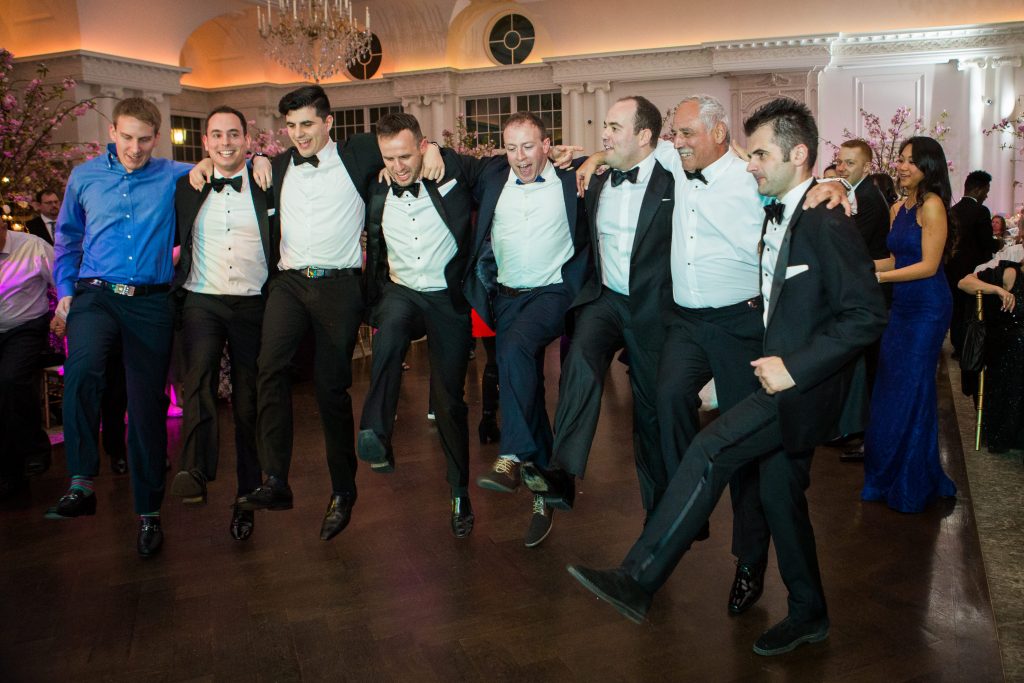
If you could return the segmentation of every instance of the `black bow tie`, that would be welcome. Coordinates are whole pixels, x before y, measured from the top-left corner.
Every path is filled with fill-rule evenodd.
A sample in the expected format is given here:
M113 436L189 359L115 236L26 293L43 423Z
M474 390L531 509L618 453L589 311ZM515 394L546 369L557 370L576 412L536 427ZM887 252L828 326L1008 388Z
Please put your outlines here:
M545 180L543 176L538 175L533 181L538 183L545 182ZM515 185L526 185L530 183L525 183L520 179L516 177Z
M637 180L639 168L635 167L630 170L625 172L615 169L611 169L611 176L610 180L612 187L617 187L625 181L635 184Z
M221 192L225 186L230 186L237 192L241 192L243 179L241 175L232 178L216 177L212 178L210 182L213 190L217 192Z
M684 170L685 175L688 180L699 180L707 186L708 182L703 174L701 168L693 172L688 171Z
M417 182L407 186L400 186L394 183L391 186L391 191L396 197L400 197L407 192L411 193L413 197L418 197L420 186L418 182Z
M300 154L296 148L292 148L293 165L298 166L307 163L316 168L319 164L319 158L315 155L305 157Z
M777 201L773 201L763 207L766 215L766 222L774 222L781 225L785 207L784 204Z

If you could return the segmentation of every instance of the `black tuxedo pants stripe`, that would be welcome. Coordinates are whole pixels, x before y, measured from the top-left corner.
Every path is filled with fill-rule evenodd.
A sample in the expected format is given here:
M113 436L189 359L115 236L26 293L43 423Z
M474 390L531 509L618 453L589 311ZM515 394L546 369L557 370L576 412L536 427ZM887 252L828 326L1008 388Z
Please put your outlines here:
M666 460L666 470L670 478L700 429L698 392L710 380L714 378L720 412L726 412L760 386L749 362L762 356L764 328L762 310L744 302L720 308L689 309L674 305L666 318L666 334L658 371L657 406L663 456ZM754 564L764 562L769 551L770 537L759 494L758 469L752 466L738 469L730 486L733 515L732 552L740 562Z
M48 315L21 324L5 332L0 332L0 476L21 479L25 460L29 455L48 454L50 450L50 442L44 430L38 381L40 356L47 349Z
M173 316L168 295L163 293L129 297L98 289L83 289L75 294L67 320L68 358L65 364L65 381L63 409L68 475L97 476L99 468L98 442L101 396L107 384L105 375L109 353L120 347L124 365L128 419L127 451L136 513L143 514L159 510L164 496L167 449L166 425L168 400L164 392L170 358L173 333Z
M737 469L751 464L759 469L760 490L771 534L774 539L780 573L789 592L789 616L799 619L815 619L825 616L827 612L822 588L815 543L805 496L813 451L789 454L783 449L776 399L759 389L721 416L698 435L686 453L655 513L623 562L623 566L647 591L654 592L665 583L712 512L724 489Z
M261 474L256 444L257 394L257 360L264 307L264 296L220 296L188 292L186 296L182 312L183 382L184 392L181 470L199 469L210 482L216 479L219 457L218 402L217 397L223 348L227 342L231 368L232 395L231 406L234 423L238 496L250 492L261 484Z
M533 461L543 467L548 466L553 442L551 425L545 406L544 360L547 346L564 332L564 316L571 302L571 295L564 284L558 283L539 288L515 298L499 294L494 301L496 320L496 346L500 391L499 401L502 421L500 454L515 454L523 461Z
M348 391L352 382L351 361L363 312L360 276L347 274L329 278L309 279L297 273L283 271L273 276L270 283L263 325L258 363L257 418L259 460L264 473L284 480L288 478L293 446L293 421L290 371L293 359L306 332L312 328L315 344L314 373L316 396L324 434L327 460L334 494L355 493L356 462L352 402Z
M411 342L426 334L430 367L430 399L447 464L447 481L452 488L465 490L469 483L468 409L463 397L471 339L471 326L469 313L455 311L448 290L420 292L391 282L385 284L380 300L376 305L371 318L378 329L373 339L373 352L370 387L366 396L360 422L360 430L371 429L386 443L391 443L403 375L402 363Z
M641 341L646 331L632 328L629 297L604 288L599 297L581 308L575 321L573 338L563 365L555 421L554 453L551 467L562 469L578 477L583 477L599 419L605 378L616 352L624 347L629 353L629 375L633 400L633 436L634 452L643 505L646 510L653 510L668 484L668 477L660 450L658 425L655 403L658 350L644 346Z

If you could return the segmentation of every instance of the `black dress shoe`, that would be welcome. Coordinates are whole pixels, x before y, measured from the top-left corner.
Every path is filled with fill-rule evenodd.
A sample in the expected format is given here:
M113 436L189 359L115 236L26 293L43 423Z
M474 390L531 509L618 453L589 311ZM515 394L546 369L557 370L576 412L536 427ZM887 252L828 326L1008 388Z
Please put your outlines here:
M494 415L484 415L481 419L478 428L479 438L481 444L496 443L500 443L501 433Z
M737 568L729 597L728 608L729 613L735 615L741 614L754 605L763 593L765 565L759 564L737 563Z
M475 518L471 504L468 496L453 496L451 500L452 511L451 512L451 528L453 533L456 538L464 538L469 536L473 529Z
M87 494L79 489L72 488L60 499L56 505L48 509L44 516L49 519L63 519L96 514L96 494Z
M567 569L571 575L596 596L612 605L615 609L632 621L638 624L642 623L651 604L652 596L621 568L613 570L596 570L580 566L568 565Z
M25 461L23 470L25 477L33 477L38 476L46 472L50 468L51 462L51 452L47 451L28 456Z
M755 653L764 656L770 656L782 654L791 651L802 644L819 642L825 640L829 633L829 620L825 617L816 620L798 621L789 617L767 630L756 642L753 647Z
M530 491L543 497L546 505L551 508L562 510L572 510L574 501L575 489L575 478L562 470L543 470L532 462L522 463L520 470L520 476L522 481Z
M252 535L254 528L254 512L250 510L241 510L237 505L233 507L233 512L230 527L231 536L236 540L241 541L248 539Z
M839 457L841 462L863 462L865 458L864 453L864 447L863 444L856 448L846 449L842 451Z
M115 474L120 475L128 473L128 466L127 459L123 456L119 456L117 457L112 457L110 463L111 471Z
M259 509L278 510L284 510L293 508L293 497L291 489L286 482L273 476L267 476L264 484L256 489L251 493L237 498L236 505L239 509L250 511Z
M158 554L162 546L163 540L163 534L159 517L143 516L140 520L140 525L137 544L137 548L139 555L145 558L153 557Z
M329 505L323 520L320 536L321 540L326 541L330 540L347 527L351 518L351 514L356 498L354 492L344 494L332 494Z
M369 463L374 472L385 473L390 473L395 471L393 452L373 430L368 429L359 431L357 445L357 451L359 458Z
M171 484L171 494L182 498L182 502L186 504L205 504L207 500L207 491L206 478L198 469L178 471Z

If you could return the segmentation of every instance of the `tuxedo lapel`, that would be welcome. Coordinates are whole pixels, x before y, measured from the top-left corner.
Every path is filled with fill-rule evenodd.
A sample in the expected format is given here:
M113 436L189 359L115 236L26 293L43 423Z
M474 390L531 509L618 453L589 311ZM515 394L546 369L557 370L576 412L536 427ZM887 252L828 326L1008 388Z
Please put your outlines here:
M637 248L642 242L653 221L655 215L659 209L668 183L668 174L661 169L660 165L655 164L643 198L635 233L633 248L633 254L637 254Z
M270 207L267 206L267 194L258 187L255 181L251 167L247 167L250 193L252 200L258 223L264 254L268 264L271 262L271 258L270 229L268 211Z
M457 243L459 238L452 230L452 224L442 198L438 189L437 183L428 179L424 179L423 184L426 191L439 215L446 226L456 239Z
M784 237L780 245L774 271L766 323L766 327L770 324L786 281L786 274L789 261L789 253L793 231L797 225L804 211L802 205L805 197L801 196L797 207L787 225Z

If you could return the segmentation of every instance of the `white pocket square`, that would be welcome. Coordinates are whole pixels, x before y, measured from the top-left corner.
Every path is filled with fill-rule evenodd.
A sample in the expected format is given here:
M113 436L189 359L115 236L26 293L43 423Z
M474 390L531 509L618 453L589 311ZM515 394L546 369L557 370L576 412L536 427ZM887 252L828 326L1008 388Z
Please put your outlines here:
M438 186L438 191L441 196L446 196L447 193L453 189L456 183L456 179L453 178L447 182L442 185Z
M268 217L273 216L276 214L276 208L272 208L268 209L267 214Z
M793 277L809 270L809 265L797 265L795 266L788 266L786 270L786 274L785 276L787 280Z

